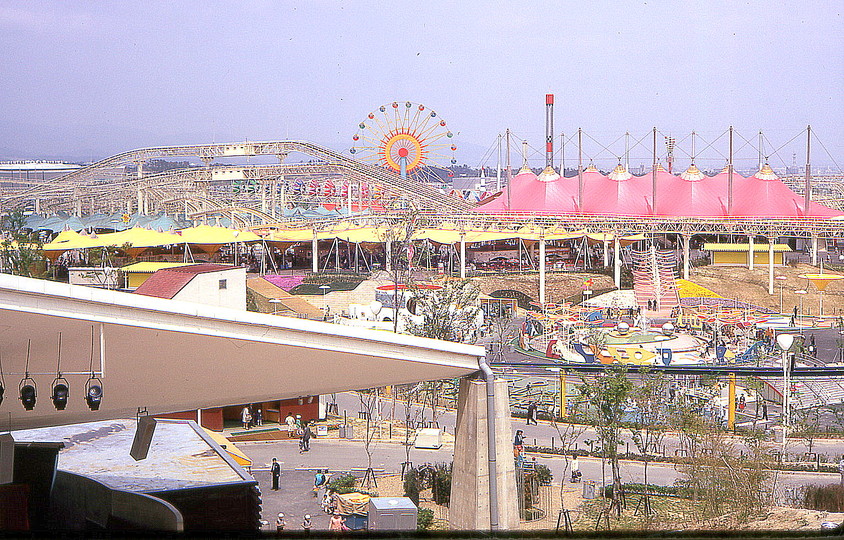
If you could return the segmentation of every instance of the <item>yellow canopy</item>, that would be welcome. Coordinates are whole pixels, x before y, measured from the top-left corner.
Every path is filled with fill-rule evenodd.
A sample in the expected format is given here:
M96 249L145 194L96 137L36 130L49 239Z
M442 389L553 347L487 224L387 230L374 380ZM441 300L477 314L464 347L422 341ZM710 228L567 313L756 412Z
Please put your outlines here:
M456 230L432 229L420 229L413 234L412 238L416 240L428 239L429 240L441 244L453 244L459 242L461 238L461 232Z
M313 229L290 229L288 230L278 230L271 233L267 240L271 242L300 242L311 241L313 238Z
M100 235L99 238L103 246L121 246L125 244L129 244L134 248L143 248L156 247L180 243L180 239L178 235L154 231L140 227L136 227L119 232L109 233Z
M206 225L200 225L179 231L180 236L179 243L195 244L218 245L241 242L247 242L260 241L261 237L251 231L232 229L222 227Z
M153 273L158 270L168 268L172 268L189 265L194 263L157 262L149 261L142 261L121 267L120 270L127 273Z

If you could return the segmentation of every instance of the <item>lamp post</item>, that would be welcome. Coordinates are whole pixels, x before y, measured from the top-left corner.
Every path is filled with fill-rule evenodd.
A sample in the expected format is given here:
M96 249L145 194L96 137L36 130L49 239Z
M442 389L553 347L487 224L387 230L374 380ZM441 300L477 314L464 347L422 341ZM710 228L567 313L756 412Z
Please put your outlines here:
M795 337L790 334L779 334L776 339L778 345L782 351L783 381L783 411L782 415L783 421L783 431L782 452L785 456L787 434L790 423L790 406L789 402L790 388L790 363L788 358L788 354L794 343Z
M320 285L318 288L322 290L323 294L323 309L324 317L327 321L327 314L328 310L326 297L326 293L331 287L328 285Z
M783 305L783 297L784 281L788 279L787 278L786 276L778 275L780 276L775 276L775 279L780 281L780 308L779 313L782 314L784 306Z
M800 321L801 327L803 324L803 317L804 319L803 310L803 299L804 295L808 294L808 291L804 289L802 289L794 291L794 293L800 295Z

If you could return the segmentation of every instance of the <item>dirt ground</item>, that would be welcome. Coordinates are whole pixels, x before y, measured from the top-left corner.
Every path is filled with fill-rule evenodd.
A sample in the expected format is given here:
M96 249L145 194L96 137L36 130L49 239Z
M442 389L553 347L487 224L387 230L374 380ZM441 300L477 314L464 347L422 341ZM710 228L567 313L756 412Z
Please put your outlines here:
M593 279L592 289L598 290L614 287L612 277L601 274L594 274L583 272L559 274L551 273L546 275L546 288L549 301L560 302L567 297L581 292L584 281ZM538 275L535 273L519 275L497 275L474 278L483 294L489 294L497 290L517 290L535 299L538 298Z
M733 516L728 514L711 520L698 520L699 513L693 502L688 500L654 496L652 500L653 513L648 524L640 506L637 510L638 499L631 496L621 518L611 517L609 524L612 530L658 530L687 531L704 530L717 531L721 530L792 531L820 531L822 522L844 523L844 513L834 513L787 507L770 507L755 519L739 521ZM565 508L569 509L574 531L595 531L598 514L607 502L601 499L583 500L581 485L564 484ZM550 511L541 519L521 523L521 530L555 530L560 507L560 486L556 484L550 488ZM432 503L430 489L420 492L420 507L432 509L434 513L434 530L448 530L448 508ZM403 496L403 487L399 475L391 475L378 478L378 493L382 496ZM603 523L599 529L607 529Z
M775 279L774 295L768 295L768 266L758 266L752 271L745 267L707 266L690 269L690 280L728 298L735 298L757 305L776 310L780 310L780 292L782 288L783 306L784 311L789 313L795 306L800 307L800 297L803 296L803 308L806 314L817 314L819 305L819 292L807 279L798 277L800 274L817 273L819 268L804 264L799 264L795 267L775 267L774 276L786 276L785 280ZM844 313L844 282L830 284L824 294L824 314ZM807 290L805 295L796 294L794 290Z
M780 292L782 288L783 310L789 313L796 305L799 311L801 295L803 298L803 308L806 315L818 314L819 292L807 279L798 277L800 274L817 273L819 268L804 264L793 266L775 267L775 276L785 276L784 280L775 279L774 295L768 295L768 267L757 265L752 271L745 267L721 266L705 266L690 269L690 280L728 298L734 298L756 305L776 310L780 310ZM579 273L547 274L547 289L550 300L556 302L581 291L583 282L588 279L593 278L593 289L613 288L613 282L610 275ZM495 290L508 289L518 290L534 298L538 298L538 275L534 274L475 277L482 293L489 294ZM844 280L829 285L824 295L824 314L844 314ZM807 290L805 295L796 294L794 290Z

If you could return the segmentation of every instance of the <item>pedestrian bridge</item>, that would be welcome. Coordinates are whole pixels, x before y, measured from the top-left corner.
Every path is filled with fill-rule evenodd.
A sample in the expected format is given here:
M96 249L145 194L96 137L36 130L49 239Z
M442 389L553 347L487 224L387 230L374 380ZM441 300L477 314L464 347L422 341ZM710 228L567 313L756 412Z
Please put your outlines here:
M247 312L0 274L0 363L5 394L0 407L0 430L31 428L118 418L134 418L140 408L154 414L330 393L349 390L465 376L477 372L485 350L481 347L286 317ZM51 400L52 386L59 370L69 383L69 399L65 410L57 411ZM98 411L91 411L85 402L85 386L92 373L102 381L103 398ZM26 411L19 397L19 385L27 373L36 383L37 399L34 409ZM62 345L59 360L58 347L60 333Z

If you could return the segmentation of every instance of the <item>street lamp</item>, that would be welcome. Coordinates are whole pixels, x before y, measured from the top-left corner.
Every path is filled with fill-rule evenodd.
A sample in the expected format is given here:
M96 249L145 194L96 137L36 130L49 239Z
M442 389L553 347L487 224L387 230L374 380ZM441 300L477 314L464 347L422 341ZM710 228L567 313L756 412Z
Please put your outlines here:
M786 276L778 275L780 276L775 276L775 279L780 281L780 293L781 291L780 298L780 314L784 313L783 312L783 297L784 281L788 279L787 278Z
M320 285L318 288L322 290L323 294L323 304L324 304L323 308L324 316L327 321L327 313L328 309L327 307L326 292L331 288L330 285L324 284L325 285Z
M788 358L788 354L794 343L795 337L790 334L779 334L776 339L778 345L783 351L782 361L783 371L783 411L782 415L783 421L783 436L782 449L783 455L785 454L787 433L790 422L789 402L790 386L790 363Z
M803 324L803 299L804 295L808 294L808 291L804 289L802 289L794 291L794 293L800 295L800 319L801 327Z

